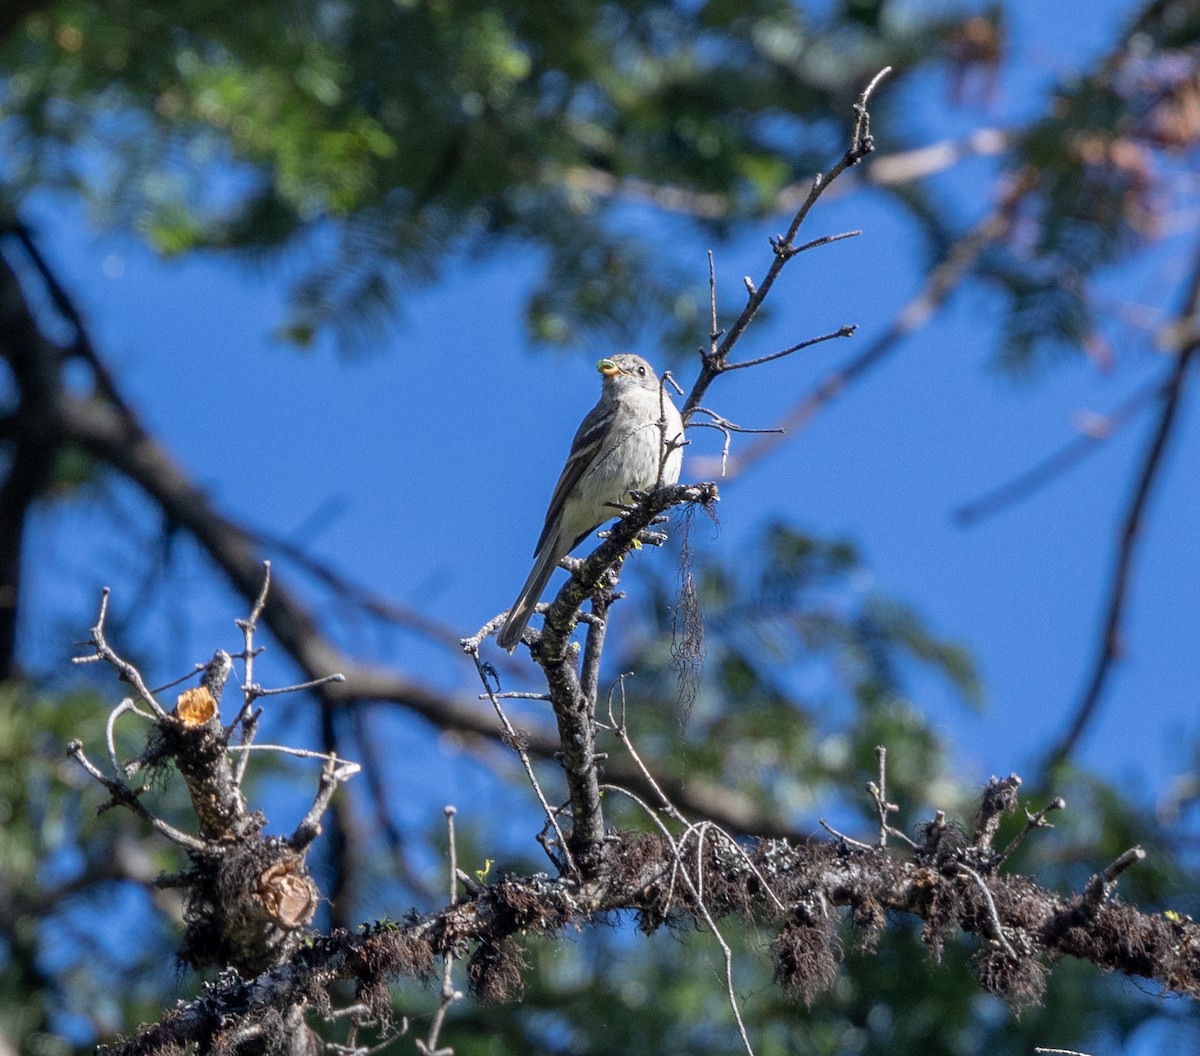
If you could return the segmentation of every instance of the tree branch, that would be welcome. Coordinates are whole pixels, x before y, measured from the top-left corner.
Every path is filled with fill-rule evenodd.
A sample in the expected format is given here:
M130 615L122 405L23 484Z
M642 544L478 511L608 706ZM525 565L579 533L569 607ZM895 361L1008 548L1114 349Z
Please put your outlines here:
M19 393L18 406L8 418L9 454L6 473L0 485L0 682L16 676L16 637L20 606L24 545L27 516L34 502L53 479L57 454L62 442L59 407L62 391L59 369L61 350L43 337L15 272L6 258L0 254L0 358L8 362Z
M1037 1000L1046 969L1039 958L1070 956L1109 970L1154 981L1170 992L1200 997L1200 928L1188 918L1145 913L1108 896L1120 870L1139 860L1137 849L1124 855L1081 895L1064 898L1020 876L996 876L959 868L953 850L936 859L896 860L881 849L828 841L799 846L776 840L759 841L742 856L727 854L720 840L673 841L661 834L625 834L612 840L604 870L587 883L541 876L507 877L488 886L475 885L452 905L428 916L316 937L308 947L251 982L224 976L199 999L171 1010L157 1023L109 1049L108 1056L154 1056L194 1045L201 1051L222 1051L231 1031L245 1029L299 1003L318 1003L333 980L352 979L381 1006L388 1000L386 983L400 977L430 978L436 957L475 948L467 966L473 989L495 999L512 995L521 952L515 937L586 928L613 911L634 911L647 929L663 924L667 916L717 920L735 913L775 926L776 978L790 995L811 997L836 979L837 936L833 919L814 921L803 906L848 907L870 930L882 927L886 914L901 914L936 923L922 933L935 956L952 928L977 936L982 946L975 963L983 984L1016 1007ZM679 868L686 870L689 883L675 883Z
M1181 309L1173 327L1176 337L1176 358L1162 393L1158 419L1148 444L1122 521L1101 635L1090 672L1067 731L1049 755L1050 766L1068 758L1074 751L1094 716L1114 665L1121 655L1122 645L1121 636L1134 560L1146 509L1163 464L1163 459L1174 430L1186 380L1200 346L1200 256L1199 252Z
M950 246L942 260L932 269L918 294L909 301L883 333L864 349L826 377L788 412L770 432L729 457L721 479L728 481L744 472L772 451L789 436L801 429L824 407L896 349L904 339L925 325L964 279L988 246L1000 240L1010 231L1018 206L1027 189L1019 184L1007 194L997 208ZM704 476L715 472L715 460L693 460L692 468Z
M718 375L732 368L728 361L733 348L754 318L786 264L799 253L824 243L830 239L817 239L802 246L796 246L795 240L810 212L824 192L843 172L859 163L875 149L867 106L877 86L891 71L891 67L886 67L877 74L863 91L854 107L856 119L849 146L840 159L825 173L819 173L813 180L808 193L797 209L785 234L770 239L774 257L766 273L757 286L747 282L747 301L742 311L723 337L714 324L709 351L701 353L701 370L681 409L682 418L686 424L703 401L708 388ZM788 354L806 346L801 343L784 353Z

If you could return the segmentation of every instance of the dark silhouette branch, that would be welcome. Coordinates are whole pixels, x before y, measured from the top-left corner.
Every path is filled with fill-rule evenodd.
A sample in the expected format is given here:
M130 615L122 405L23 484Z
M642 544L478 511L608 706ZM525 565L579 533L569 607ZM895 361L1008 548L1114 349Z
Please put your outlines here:
M7 470L0 484L0 682L17 676L16 641L22 589L22 568L28 516L33 504L53 480L57 456L63 442L59 410L62 392L60 370L62 351L43 337L14 269L4 255L0 254L0 359L7 360L17 387L18 404L6 420Z
M1122 520L1103 622L1094 660L1068 729L1049 755L1050 764L1054 765L1070 757L1078 745L1094 717L1114 666L1122 654L1122 631L1136 553L1148 504L1160 474L1164 456L1174 432L1185 382L1200 344L1200 339L1194 338L1180 350L1162 394L1158 419L1148 444Z
M1093 719L1113 668L1122 651L1122 631L1134 561L1147 507L1162 468L1164 456L1174 432L1186 381L1200 347L1200 252L1198 248L1181 307L1164 333L1176 350L1176 358L1161 394L1158 418L1143 457L1122 521L1101 633L1091 669L1067 730L1048 757L1051 766L1070 757Z

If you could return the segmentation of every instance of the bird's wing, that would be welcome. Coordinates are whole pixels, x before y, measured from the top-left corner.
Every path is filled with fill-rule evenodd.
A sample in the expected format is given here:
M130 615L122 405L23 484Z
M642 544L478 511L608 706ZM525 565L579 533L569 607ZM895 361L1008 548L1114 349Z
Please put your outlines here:
M590 411L581 424L572 442L571 453L552 494L543 528L534 551L536 557L562 513L565 502L583 475L598 455L611 425L613 408L602 400ZM572 547L579 541L574 539L571 543Z

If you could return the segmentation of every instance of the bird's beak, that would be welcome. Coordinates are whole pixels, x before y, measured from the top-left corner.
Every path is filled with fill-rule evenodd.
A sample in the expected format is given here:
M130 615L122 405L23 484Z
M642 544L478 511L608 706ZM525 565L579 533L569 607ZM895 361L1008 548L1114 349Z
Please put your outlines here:
M606 378L612 378L622 373L621 369L615 361L611 359L606 358L600 360L597 364L597 371Z

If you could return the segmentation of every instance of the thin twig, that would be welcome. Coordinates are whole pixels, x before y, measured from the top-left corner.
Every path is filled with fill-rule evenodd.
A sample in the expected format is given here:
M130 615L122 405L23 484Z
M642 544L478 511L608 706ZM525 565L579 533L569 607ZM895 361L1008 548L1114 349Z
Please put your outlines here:
M1108 600L1098 648L1084 689L1075 707L1069 729L1050 754L1051 766L1064 760L1072 754L1093 718L1113 667L1122 652L1122 632L1134 559L1146 509L1164 462L1164 454L1173 435L1185 382L1200 342L1194 340L1179 350L1165 389L1162 394L1159 417L1142 460L1141 467L1123 519L1108 594ZM1200 265L1195 280L1193 302L1200 294ZM1188 319L1196 319L1194 305Z
M296 748L282 745L264 744L252 744L250 745L236 745L228 746L225 750L231 753L248 752L274 752L299 758L322 760L340 766L354 768L346 776L358 771L359 764L340 758L334 754Z
M778 897L769 881L754 863L740 843L721 827L714 822L706 820L688 827L697 832L698 840L697 860L698 864L698 876L703 857L703 841L709 831L716 832L724 849L741 859L743 863L755 877L780 915L785 915L788 911L782 900ZM687 836L686 831L680 839L680 847L682 848Z
M863 850L872 851L875 849L870 845L852 838L829 825L823 818L818 818L819 825L836 838L845 843Z
M129 776L125 768L118 760L115 744L115 724L118 717L125 712L132 712L150 721L155 721L152 715L137 708L131 698L125 698L111 711L106 724L106 742L114 777L123 781Z
M1010 231L1019 205L1030 189L1021 182L1009 191L994 211L950 246L943 258L930 272L922 288L902 309L884 332L860 352L824 378L779 421L783 433L793 435L805 426L818 412L897 348L905 338L926 324L963 280L988 246L1000 240ZM742 449L730 462L728 477L737 477L772 451L780 441L778 437L765 437ZM693 459L692 468L702 476L710 472L704 462Z
M1034 1052L1040 1054L1056 1054L1056 1056L1089 1056L1091 1055L1077 1050L1036 1046Z
M168 682L152 689L153 693L157 694L191 679L206 669L207 664L195 664L192 671Z
M1004 951L1009 958L1015 962L1018 958L1016 952L1005 936L994 897L981 876L974 870L960 861L956 866L959 873L972 879L977 885L983 895L988 911L993 934L992 938Z
M874 150L867 104L881 80L892 70L886 66L869 83L854 106L855 122L850 145L839 160L825 173L819 174L813 179L807 195L797 209L785 234L770 238L774 258L758 286L746 279L747 301L734 323L718 340L719 332L714 312L709 350L701 354L701 371L681 410L684 423L688 423L712 381L729 367L728 359L731 351L755 317L786 264L800 252L847 236L831 236L798 246L794 243L800 229L813 207L828 187L847 169L857 164ZM710 257L710 302L715 306L715 278Z
M1093 875L1085 886L1081 904L1091 913L1095 914L1109 897L1120 875L1127 869L1146 858L1146 852L1138 845L1126 851L1100 873Z
M646 782L654 792L663 808L671 818L685 825L690 824L662 789L642 760L628 735L626 723L626 704L625 679L634 676L631 672L619 676L608 696L608 712L610 723L610 729L618 739L637 767ZM613 707L614 693L619 689L620 695L620 721L614 716Z
M215 845L179 830L152 814L140 801L137 793L123 781L107 777L87 757L79 740L73 740L68 744L67 753L78 762L90 776L105 787L115 804L125 806L166 838L190 851L202 854L213 854L216 849Z
M251 688L256 698L306 691L328 684L345 682L345 676L340 673L335 673L297 684L281 687L266 688L254 683Z
M721 458L721 476L725 476L726 469L733 433L749 434L782 433L782 429L776 428L757 429L738 426L709 408L697 406L696 412L708 415L712 421L704 422L693 420L690 424L690 428L702 427L715 429L723 434L723 440Z
M991 869L998 869L1011 855L1023 841L1029 833L1036 829L1043 828L1053 828L1054 826L1045 820L1046 815L1053 811L1066 809L1066 801L1061 797L1057 797L1044 808L1036 813L1031 813L1027 807L1025 811L1027 820L1026 825L1021 832L1017 833L996 859L991 864Z
M244 646L242 656L244 670L242 687L243 703L238 715L227 729L227 738L234 728L240 728L242 745L248 746L252 743L257 730L257 714L253 707L255 699L255 684L253 680L254 659L258 655L253 643L258 622L265 608L271 580L271 561L263 561L263 583L246 620L236 620L234 624L242 630ZM249 760L249 753L239 758L233 781L237 787L242 786Z
M296 850L303 850L311 844L322 831L320 822L326 811L338 786L361 770L359 764L339 759L329 754L323 767L317 791L311 806L288 840L289 845ZM243 746L247 751L254 746Z
M104 626L111 589L104 587L102 593L98 618L90 633L90 642L95 651L94 656L74 658L75 663L91 662L95 660L100 660L115 668L121 680L134 687L139 697L151 707L156 718L162 721L172 721L168 714L157 701L145 683L141 674L135 666L118 655L107 642L104 632Z
M505 736L505 741L517 754L546 817L557 838L558 848L564 859L568 871L575 876L580 875L565 837L557 821L556 813L549 804L536 777L531 761L520 736L508 718L488 679L485 666L480 657L478 640L485 634L482 630L476 637L468 642L464 639L464 650L472 657L486 694L500 720ZM557 868L561 863L555 862Z
M714 358L717 356L718 343L722 335L719 325L718 316L714 256L710 248L707 253L709 273L710 305L710 346L709 355ZM754 291L750 290L752 296Z
M533 700L547 702L552 699L548 693L520 691L506 691L494 693L498 699L518 699ZM482 693L477 695L479 700L489 699L489 694Z
M453 948L448 946L443 955L443 969L438 1007L435 1013L426 1040L416 1040L416 1047L423 1056L453 1056L453 1048L439 1049L437 1043L450 1005L463 996L454 988L452 975L455 958ZM454 823L456 808L448 804L444 809L447 824L449 869L449 904L453 905L457 897L457 876L458 872Z
M679 846L666 826L651 807L630 791L618 786L603 785L602 789L625 795L641 808L658 828L668 842L684 883L692 897L697 908L722 950L725 969L726 991L742 1042L748 1056L755 1055L745 1027L735 993L732 973L733 961L731 948L724 939L686 868Z
M888 823L889 814L898 813L900 809L898 805L887 802L886 795L886 747L876 746L875 751L878 767L878 784L869 781L866 787L873 799L878 813L880 829L878 843L879 848L886 847L888 835L893 835L907 843L912 848L917 850L918 846L908 835Z
M726 364L725 371L733 371L758 366L791 355L808 347L828 341L853 336L857 330L857 324L844 324L835 331L802 341L779 351L749 360ZM764 431L781 431L777 429Z

